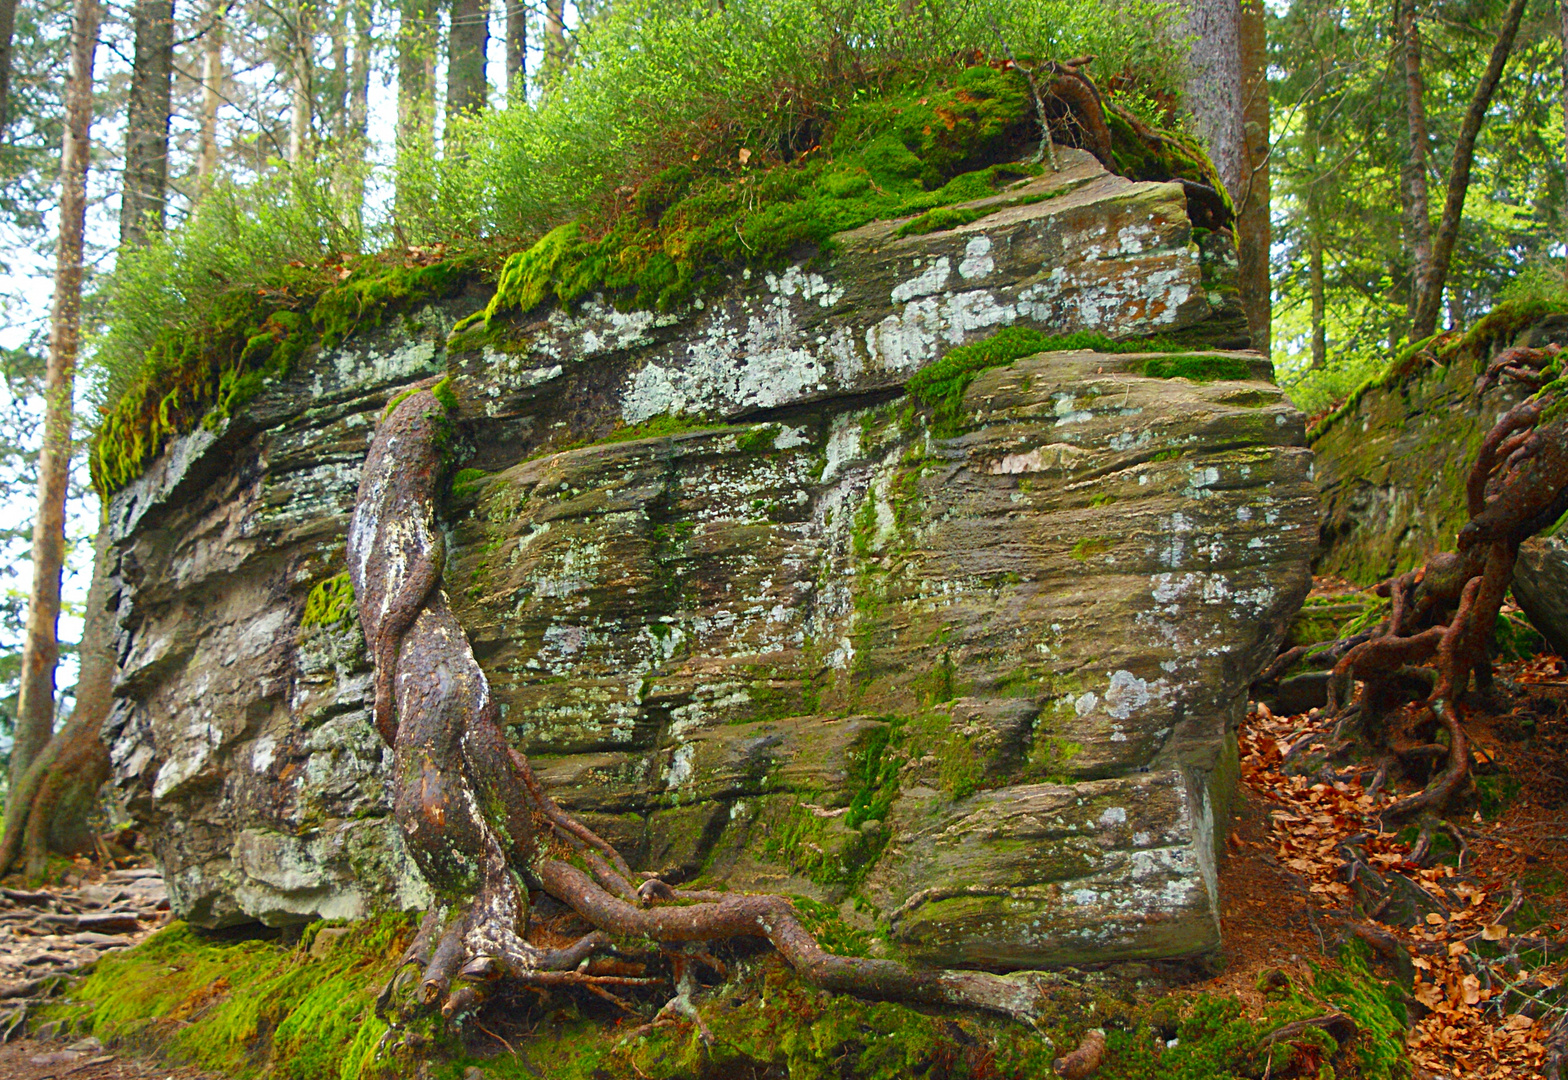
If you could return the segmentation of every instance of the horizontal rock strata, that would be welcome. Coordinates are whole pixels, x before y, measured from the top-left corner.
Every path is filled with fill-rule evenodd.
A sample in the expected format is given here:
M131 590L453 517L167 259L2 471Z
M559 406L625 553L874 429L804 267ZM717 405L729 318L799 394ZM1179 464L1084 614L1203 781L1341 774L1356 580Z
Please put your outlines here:
M640 865L669 877L808 895L885 926L890 947L919 962L1004 968L1197 953L1217 943L1213 839L1227 809L1243 695L1305 592L1317 517L1301 418L1246 353L1259 378L1201 383L1144 376L1148 356L1047 353L980 373L965 392L954 436L936 438L902 384L951 349L1011 325L1135 335L1201 333L1217 309L1177 185L1129 183L1074 155L1065 171L962 229L900 239L892 222L845 234L832 257L737 281L730 291L673 313L618 312L601 300L447 340L453 322L484 304L483 290L307 362L222 430L189 436L114 500L122 676L108 732L121 795L154 836L176 912L204 925L354 916L381 902L419 907L427 900L386 814L389 755L370 724L364 640L353 618L302 626L307 596L342 570L345 530L370 432L386 402L408 383L448 370L460 403L453 455L472 468L451 490L445 587L515 737L555 797ZM618 441L625 426L656 419L667 433Z

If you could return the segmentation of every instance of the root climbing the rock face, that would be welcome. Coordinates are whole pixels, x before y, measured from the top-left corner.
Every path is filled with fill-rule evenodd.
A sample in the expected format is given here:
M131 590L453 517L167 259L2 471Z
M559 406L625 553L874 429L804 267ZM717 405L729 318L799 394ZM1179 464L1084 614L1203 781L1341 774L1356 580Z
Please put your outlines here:
M1383 582L1374 591L1391 602L1389 615L1375 630L1336 642L1318 654L1333 660L1327 705L1345 721L1356 715L1375 739L1381 739L1384 718L1411 699L1412 685L1426 685L1424 727L1438 726L1449 736L1441 768L1422 791L1395 801L1382 815L1389 822L1440 812L1469 779L1470 751L1466 735L1464 697L1472 682L1483 693L1491 688L1492 670L1487 644L1510 585L1520 543L1562 517L1568 506L1568 380L1562 379L1557 345L1542 349L1515 347L1496 356L1482 376L1477 390L1485 390L1503 377L1522 382L1537 392L1504 414L1483 441L1466 482L1468 521L1457 537L1457 551L1434 556L1426 565ZM1305 654L1298 649L1282 655L1264 676L1272 680ZM1406 756L1425 759L1429 743L1413 748ZM1363 684L1359 699L1351 700L1357 681Z
M377 726L394 748L394 814L408 849L436 899L377 1004L378 1014L394 1019L434 1010L451 1019L475 1008L498 980L537 985L577 985L594 990L656 982L648 977L594 974L589 961L620 937L651 940L667 952L684 954L680 987L668 1013L690 1015L690 964L711 960L706 944L733 937L764 937L806 978L822 988L867 996L979 1008L1031 1020L1045 1003L1039 985L1029 976L1003 977L983 972L919 970L891 961L841 957L823 950L782 896L685 892L653 877L633 886L633 872L615 848L561 810L544 791L523 755L507 744L487 682L440 585L444 549L435 515L447 410L430 390L419 390L399 402L378 428L366 462L349 534L348 560L361 622L377 666ZM542 948L527 941L530 888L539 889L570 908L596 929L563 948Z

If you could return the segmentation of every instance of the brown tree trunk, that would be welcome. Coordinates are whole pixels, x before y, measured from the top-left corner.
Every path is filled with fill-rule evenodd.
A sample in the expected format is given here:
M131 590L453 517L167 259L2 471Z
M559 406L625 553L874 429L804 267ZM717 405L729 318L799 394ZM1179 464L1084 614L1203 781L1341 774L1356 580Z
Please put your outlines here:
M10 117L10 87L13 62L16 0L0 0L0 133L8 125Z
M95 558L79 655L80 665L73 715L26 770L8 803L4 836L0 841L0 874L9 871L19 857L25 855L28 876L42 876L49 852L71 855L93 852L95 844L89 818L96 805L97 792L110 773L110 760L99 734L110 710L115 663L112 614L107 604L110 557L107 517L101 522L94 544Z
M138 0L134 6L135 52L127 109L125 166L120 217L120 245L133 246L142 242L149 230L159 231L163 228L168 174L169 134L173 64L173 29L174 7L172 0Z
M1244 194L1248 160L1243 117L1243 85L1240 56L1238 0L1182 0L1192 41L1189 57L1189 76L1186 87L1186 100L1208 145L1210 155L1233 202L1239 204Z
M506 22L506 47L507 97L510 102L523 102L526 98L527 56L527 5L519 2L508 3ZM1565 79L1568 79L1568 68L1565 68Z
M405 220L412 209L407 183L407 166L410 159L417 162L428 157L434 145L433 120L433 84L429 65L433 62L437 38L433 12L424 0L400 0L400 25L397 40L398 106L397 149L400 164L397 173L396 211L395 220Z
M1270 250L1271 244L1269 155L1270 149L1269 90L1267 82L1265 11L1262 0L1241 0L1239 7L1239 47L1244 99L1243 114L1247 161L1246 180L1238 208L1237 235L1239 286L1253 348L1268 354L1270 349L1271 312Z
M544 16L544 53L541 66L543 75L548 79L556 77L566 67L568 51L565 29L564 0L546 0Z
M364 195L364 172L362 167L367 146L369 85L374 44L372 27L374 15L373 0L351 0L349 13L352 21L352 56L347 75L347 102L339 162L339 188L343 195L347 227L357 231L362 223Z
M448 119L482 111L487 103L486 60L489 37L489 0L452 0L448 39L446 115Z
M218 129L218 114L221 108L223 87L224 9L221 3L214 3L209 26L203 40L202 102L197 176L199 193L209 189L216 175L219 162Z
M311 156L313 149L311 145L313 124L313 73L315 18L313 7L307 3L301 3L296 10L290 60L291 113L288 159L291 164L299 164Z
M1443 213L1434 239L1430 275L1419 294L1411 335L1417 341L1434 334L1470 180L1476 141L1494 93L1513 46L1527 0L1511 0L1485 71L1477 85L1457 138Z
M1326 294L1324 276L1324 255L1318 185L1319 135L1319 120L1316 102L1310 102L1305 111L1305 150L1307 158L1306 222L1309 268L1311 347L1311 369L1318 370L1326 369Z
M1422 70L1420 31L1415 9L1415 0L1398 0L1399 30L1403 48L1408 139L1408 152L1403 175L1404 199L1412 267L1408 309L1413 324L1420 300L1431 280L1433 255L1428 184L1428 160L1429 132L1424 106L1424 81Z
M1318 370L1326 369L1326 311L1322 241L1316 221L1309 217L1308 228L1309 262L1309 283L1311 303L1311 369Z
M61 581L65 549L64 523L72 434L74 378L79 342L87 172L90 156L94 54L98 38L99 9L95 0L74 0L69 73L65 90L66 114L61 163L59 240L45 389L46 407L43 443L39 461L38 506L32 537L32 581L22 659L15 736L10 765L11 805L15 805L23 776L50 739L53 729Z
M1562 45L1562 91L1561 95L1563 118L1565 133L1564 161L1565 171L1565 181L1568 181L1568 0L1559 0L1559 28ZM1564 221L1564 233L1568 237L1568 198L1565 198ZM1568 260L1565 260L1565 276L1568 276Z

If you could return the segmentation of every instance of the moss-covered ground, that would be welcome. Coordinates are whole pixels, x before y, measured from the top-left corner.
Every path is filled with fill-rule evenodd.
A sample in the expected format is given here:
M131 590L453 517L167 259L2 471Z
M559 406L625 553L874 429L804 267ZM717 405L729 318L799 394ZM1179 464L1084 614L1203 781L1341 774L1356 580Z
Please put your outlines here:
M434 1032L421 1051L434 1078L457 1080L477 1065L485 1077L566 1080L672 1080L703 1077L762 1076L807 1080L898 1080L910 1076L941 1078L1030 1078L1051 1075L1050 1062L1095 1027L1106 1030L1108 1053L1098 1076L1111 1080L1203 1080L1275 1075L1404 1076L1398 1042L1405 1020L1400 995L1376 980L1356 952L1320 969L1309 986L1285 987L1251 1010L1234 998L1176 993L1147 969L1056 976L1059 1010L1034 1029L997 1017L871 1001L814 990L770 952L732 954L728 977L705 988L695 999L714 1040L705 1046L689 1022L644 1028L663 995L627 1000L628 1009L572 992L503 994L457 1032ZM318 944L322 924L313 924L298 941L225 939L176 923L135 949L106 957L50 1013L112 1044L135 1046L176 1062L197 1064L235 1078L276 1077L292 1080L362 1080L413 1075L420 1069L407 1052L377 1053L386 1027L373 1016L373 996L411 932L411 919L392 916L353 926ZM1269 1047L1263 1037L1282 1024L1336 1010L1346 1012L1368 1034L1341 1052L1320 1032ZM824 905L798 900L812 929L841 952L863 952L871 942Z

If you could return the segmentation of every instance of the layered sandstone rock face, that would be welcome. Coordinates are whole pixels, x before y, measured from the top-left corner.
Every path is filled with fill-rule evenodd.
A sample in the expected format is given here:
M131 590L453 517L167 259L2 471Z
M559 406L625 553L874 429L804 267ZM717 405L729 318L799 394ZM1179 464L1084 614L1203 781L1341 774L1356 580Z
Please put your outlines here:
M469 468L451 490L445 586L513 733L556 798L642 866L668 877L810 896L884 929L887 947L919 962L1004 968L1197 953L1217 943L1214 859L1233 781L1234 737L1250 679L1272 655L1307 586L1318 516L1301 418L1247 353L1258 378L1200 383L1142 375L1147 356L1045 353L980 373L940 438L902 387L912 373L1005 325L1202 336L1220 305L1174 185L1129 183L1074 155L1067 169L962 229L900 239L891 223L844 236L833 256L734 283L728 292L674 313L619 312L599 301L447 341L452 321L484 303L483 291L316 358L223 431L189 436L114 501L123 674L108 731L120 792L152 829L177 911L204 925L356 915L378 904L421 905L425 896L387 815L385 749L368 719L369 666L356 623L302 620L308 595L343 569L344 535L369 434L387 401L412 381L449 371L460 405L453 457Z

